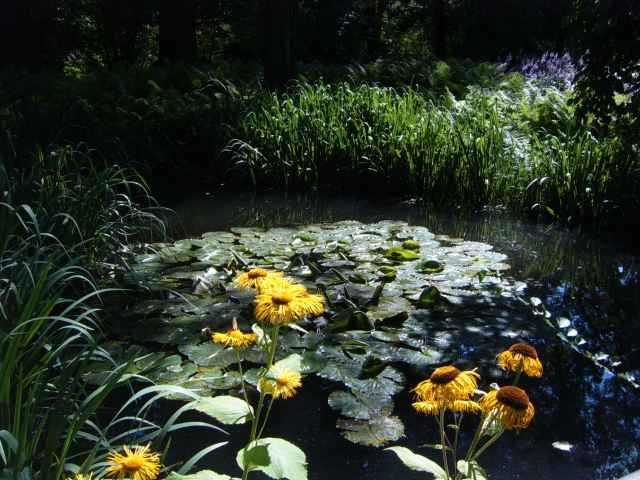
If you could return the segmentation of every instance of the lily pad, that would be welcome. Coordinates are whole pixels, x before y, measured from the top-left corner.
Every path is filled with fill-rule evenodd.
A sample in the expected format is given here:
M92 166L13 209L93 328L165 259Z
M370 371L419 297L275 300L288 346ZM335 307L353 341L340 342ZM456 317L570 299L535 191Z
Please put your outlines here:
M392 320L402 321L407 319L409 312L412 308L411 302L402 297L394 297L382 296L379 300L377 305L368 307L367 312L368 318L375 322L389 321Z
M420 255L414 251L406 249L402 247L394 247L389 249L384 253L384 257L391 260L401 262L418 260L420 257Z
M444 265L439 262L435 260L425 260L419 264L417 269L421 272L427 274L441 273L444 269Z
M398 440L404 436L404 425L398 417L394 416L379 416L374 418L366 420L355 420L342 418L338 419L336 424L337 428L341 430L343 437L353 443L368 446L379 447Z

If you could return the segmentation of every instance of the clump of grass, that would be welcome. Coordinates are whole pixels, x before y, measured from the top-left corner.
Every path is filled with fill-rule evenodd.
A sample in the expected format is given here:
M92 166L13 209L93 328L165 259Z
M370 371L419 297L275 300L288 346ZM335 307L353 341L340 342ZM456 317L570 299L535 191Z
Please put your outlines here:
M343 83L335 86L302 84L287 94L264 93L254 98L255 104L235 132L236 138L226 146L234 168L244 171L254 186L276 186L283 189L307 189L327 186L381 194L402 194L422 197L433 203L470 206L501 205L521 211L543 211L556 217L598 222L617 203L615 192L621 187L637 200L640 196L638 182L633 180L639 161L625 155L617 139L598 139L576 120L568 100L556 89L541 94L531 84L515 92L472 89L464 99L458 100L450 95L436 101L412 89L397 90L366 85L355 86Z
M112 283L107 273L114 273L114 259L123 258L129 242L153 233L162 233L163 223L149 208L156 208L145 186L131 172L114 167L99 169L72 150L62 149L47 157L41 155L29 171L20 175L10 172L0 162L0 186L4 196L0 205L0 363L2 370L0 381L0 462L3 474L12 478L37 478L59 480L68 476L70 470L85 472L103 470L107 452L134 438L140 442L153 442L158 450L166 443L167 433L193 424L176 424L180 413L173 415L168 424L159 425L145 418L149 407L169 393L198 398L194 393L172 386L154 386L141 389L105 424L99 421L99 409L115 388L146 381L142 376L127 376L128 363L120 364L100 345L103 335L99 314L102 298L112 292L113 288L98 288L99 284ZM94 364L110 365L100 385L93 386L84 380ZM144 406L131 412L137 401ZM187 470L197 460L185 463Z

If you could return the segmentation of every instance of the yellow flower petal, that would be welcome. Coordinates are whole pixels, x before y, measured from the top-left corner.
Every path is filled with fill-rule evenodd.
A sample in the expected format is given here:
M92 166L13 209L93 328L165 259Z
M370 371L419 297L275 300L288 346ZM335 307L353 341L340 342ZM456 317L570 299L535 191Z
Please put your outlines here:
M107 476L115 477L119 480L126 478L133 480L154 480L158 477L160 470L160 458L159 454L149 452L150 444L143 446L137 446L132 449L127 446L123 446L124 454L114 451L110 452L107 458L109 465L105 472Z

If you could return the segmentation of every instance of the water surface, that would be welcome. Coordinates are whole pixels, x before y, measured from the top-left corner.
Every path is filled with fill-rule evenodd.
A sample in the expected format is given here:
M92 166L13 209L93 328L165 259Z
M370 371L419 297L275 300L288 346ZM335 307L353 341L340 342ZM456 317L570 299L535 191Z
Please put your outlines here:
M198 194L177 206L181 236L190 237L235 226L275 227L347 220L370 222L393 219L427 227L432 233L492 244L497 251L507 254L511 268L507 276L528 283L523 296L541 298L549 315L532 316L535 344L545 364L545 377L525 384L538 411L531 427L518 435L507 433L481 460L493 479L545 479L582 480L615 478L640 467L640 390L632 383L640 381L640 322L637 316L640 305L639 257L629 244L615 239L602 240L558 228L530 224L496 211L470 215L454 211L440 212L406 203L348 197L312 195ZM392 454L352 444L341 438L335 427L336 415L325 402L331 388L317 380L306 382L298 398L275 407L269 435L285 437L300 446L308 455L311 479L342 478L386 479L399 474L406 478L425 478L405 469ZM419 416L410 409L411 396L406 392L396 397L396 412L406 425L406 437L397 443L436 459L437 452L419 448L422 444L435 443L437 433L431 418ZM220 472L237 474L234 458L247 432L240 427L232 429L231 444L221 453L211 455L201 464ZM194 431L177 440L178 457L219 440ZM471 358L496 354L474 349L473 335L459 340L458 351ZM571 445L570 453L553 447L554 441ZM493 372L484 372L484 382L494 381ZM439 325L434 325L434 335L438 334Z

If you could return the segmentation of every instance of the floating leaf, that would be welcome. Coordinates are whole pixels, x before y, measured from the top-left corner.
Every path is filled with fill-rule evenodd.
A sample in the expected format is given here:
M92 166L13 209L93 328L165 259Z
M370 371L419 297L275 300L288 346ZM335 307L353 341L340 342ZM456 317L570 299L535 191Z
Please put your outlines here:
M377 305L369 306L367 312L367 317L374 322L388 321L391 320L402 321L407 319L409 311L413 309L410 301L402 297L396 297L382 296L379 300Z
M410 250L400 247L389 248L384 254L384 257L391 260L404 262L405 261L412 261L417 260L421 257L419 254L412 250Z
M396 441L404 436L404 426L399 418L394 416L378 416L367 420L354 420L341 418L337 420L337 427L341 430L341 434L345 438L353 443L369 446L382 446L392 441Z
M330 394L328 398L328 403L330 407L345 417L361 420L367 420L380 414L389 415L394 407L390 397L380 399L379 397L372 397L358 393L354 393L343 391L335 391Z
M426 288L422 291L420 295L417 303L420 308L433 308L441 299L441 295L439 290L435 286L431 286Z
M419 251L421 247L419 242L415 240L411 239L407 240L405 240L402 244L402 248L406 250L417 251Z
M430 274L439 273L444 270L444 266L440 262L433 260L425 260L419 264L417 268L421 273Z

